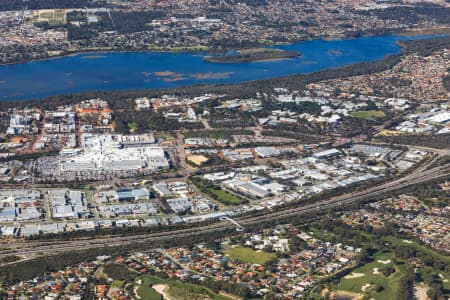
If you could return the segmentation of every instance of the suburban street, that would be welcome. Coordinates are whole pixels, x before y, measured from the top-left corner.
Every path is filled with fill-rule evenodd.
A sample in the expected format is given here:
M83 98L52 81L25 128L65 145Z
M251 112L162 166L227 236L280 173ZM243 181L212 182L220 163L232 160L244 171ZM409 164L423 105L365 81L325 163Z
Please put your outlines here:
M24 261L41 256L50 255L67 251L83 250L97 248L112 247L134 243L155 242L179 239L226 231L232 229L236 226L227 222L218 222L213 224L190 228L146 234L111 236L78 239L61 241L57 240L37 241L18 241L9 243L8 248L0 251L0 258L12 255L17 255L22 257ZM445 165L426 170L428 163L401 178L381 184L365 190L342 195L334 197L310 204L299 205L295 207L283 209L273 212L269 212L259 216L253 216L236 218L237 222L245 227L245 225L255 225L274 220L280 220L294 216L300 216L330 209L353 203L372 196L375 197L388 192L393 192L400 189L417 184L431 181L436 179L443 178L450 175L450 165Z

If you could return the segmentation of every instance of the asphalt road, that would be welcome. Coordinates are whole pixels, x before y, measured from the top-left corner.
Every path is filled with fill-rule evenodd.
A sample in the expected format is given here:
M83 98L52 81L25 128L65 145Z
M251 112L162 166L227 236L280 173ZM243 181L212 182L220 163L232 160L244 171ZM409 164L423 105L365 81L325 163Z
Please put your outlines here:
M154 233L123 236L108 236L87 238L65 241L54 240L50 241L19 241L8 243L8 249L0 250L0 258L10 255L16 255L21 256L25 260L44 255L49 255L69 251L75 251L96 248L111 247L133 243L137 243L163 241L186 238L219 232L235 228L236 226L228 222L219 222L208 225L199 226L194 228L182 229ZM260 224L272 220L282 219L294 216L300 216L356 202L367 197L380 195L380 193L391 192L406 187L440 178L443 178L450 175L450 164L426 170L428 163L404 177L369 188L363 191L354 192L330 198L310 204L300 204L296 207L288 208L278 211L269 212L259 216L245 216L234 219L240 224L244 226L254 224Z

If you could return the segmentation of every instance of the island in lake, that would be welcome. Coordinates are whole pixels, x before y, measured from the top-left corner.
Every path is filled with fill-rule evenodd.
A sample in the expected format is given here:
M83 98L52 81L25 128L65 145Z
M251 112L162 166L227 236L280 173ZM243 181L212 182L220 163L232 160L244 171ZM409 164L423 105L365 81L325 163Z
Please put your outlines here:
M113 52L83 53L47 60L41 60L23 64L13 64L0 66L0 101L38 99L60 94L79 93L96 90L106 91L172 88L200 84L231 84L271 78L310 73L352 64L380 60L387 56L401 54L401 47L396 43L400 41L425 39L431 36L373 36L360 38L327 41L322 39L275 46L286 51L298 51L302 55L293 59L281 59L272 61L267 57L257 57L266 61L255 63L211 63L204 60L204 55L191 53L157 52ZM92 55L102 56L102 58L83 58ZM237 55L237 51L227 55Z
M236 51L232 54L227 54L220 56L207 56L203 59L208 62L221 63L242 63L262 61L267 61L284 59L293 58L301 56L301 53L298 51L286 50L270 48L255 48L251 49L248 49Z

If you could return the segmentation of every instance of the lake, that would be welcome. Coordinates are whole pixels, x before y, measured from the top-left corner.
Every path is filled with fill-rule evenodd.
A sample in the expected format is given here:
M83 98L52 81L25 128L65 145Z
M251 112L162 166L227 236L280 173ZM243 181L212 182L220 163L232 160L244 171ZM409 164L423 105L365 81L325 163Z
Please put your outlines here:
M59 58L29 62L25 63L0 66L0 101L13 100L37 99L58 94L76 93L95 90L125 90L176 87L197 84L220 83L236 83L267 78L312 72L362 62L372 61L382 59L387 55L400 53L401 49L395 42L402 40L427 38L431 36L416 36L412 37L394 36L378 36L327 41L320 39L275 47L281 49L301 51L302 56L294 59L236 64L229 64L211 63L203 61L204 54L181 53L121 52L80 54Z

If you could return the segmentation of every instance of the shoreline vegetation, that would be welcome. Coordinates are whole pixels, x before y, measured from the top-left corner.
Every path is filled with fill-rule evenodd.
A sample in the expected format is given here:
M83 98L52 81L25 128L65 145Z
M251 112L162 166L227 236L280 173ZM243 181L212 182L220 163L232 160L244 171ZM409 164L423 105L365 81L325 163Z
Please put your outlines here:
M255 48L251 49L238 50L231 54L227 54L219 56L206 56L203 60L207 62L218 63L245 63L254 62L269 61L289 59L299 57L301 56L301 53L297 51L291 51L279 49L271 48Z
M0 63L0 67L3 66L25 64L33 62L52 60L59 59L81 55L85 55L90 56L88 58L95 58L92 56L101 56L105 54L112 53L186 53L199 54L207 52L215 53L206 46L188 46L184 47L160 48L150 47L147 49L124 49L109 47L88 48L75 50L70 50L50 51L53 52L46 57L38 58L34 58L26 60L14 62L6 63Z
M233 49L225 49L223 50L213 49L207 46L199 45L180 47L161 47L148 44L147 49L137 48L123 49L125 48L104 47L76 49L52 51L48 51L46 57L34 58L5 63L0 63L0 67L9 65L22 64L38 61L50 60L85 54L96 54L120 52L126 53L129 52L154 53L182 53L203 54L207 53L212 54L211 57L216 57L213 55L224 56L227 51L233 51ZM352 39L364 37L390 35L395 36L399 36L434 35L450 35L450 27L445 26L436 28L422 28L398 30L388 30L381 32L369 32L359 33L354 35L346 34L331 36L317 36L309 38L297 40L292 40L276 43L262 44L262 48L253 48L251 49L245 48L234 50L240 52L251 51L255 49L273 49L265 47L274 46L279 46L322 39L326 41L333 41L343 39ZM293 58L291 57L286 57L284 58L274 58L275 60ZM254 61L267 61L264 59L260 60L251 60ZM296 57L301 56L299 52ZM275 48L273 50L283 50ZM204 61L208 61L206 56ZM272 60L270 57L266 60Z
M450 47L450 36L426 39L426 43L421 40L410 40L398 42L402 48L401 54L387 56L383 59L374 61L357 63L335 68L313 72L308 74L299 74L265 79L255 80L232 84L200 84L170 88L139 89L135 90L105 90L107 91L96 90L78 93L65 93L42 98L19 100L8 100L0 101L0 109L8 109L12 106L22 107L33 105L38 101L40 106L45 107L54 107L54 105L61 105L74 103L78 101L80 97L93 98L103 97L108 99L111 105L116 109L124 109L133 106L129 98L138 97L156 97L162 93L182 95L196 95L204 93L226 93L232 96L250 97L254 95L255 90L265 91L269 91L271 86L289 87L295 89L301 89L307 84L323 80L368 74L384 71L392 67L398 63L403 56L415 53L425 56L445 47Z

